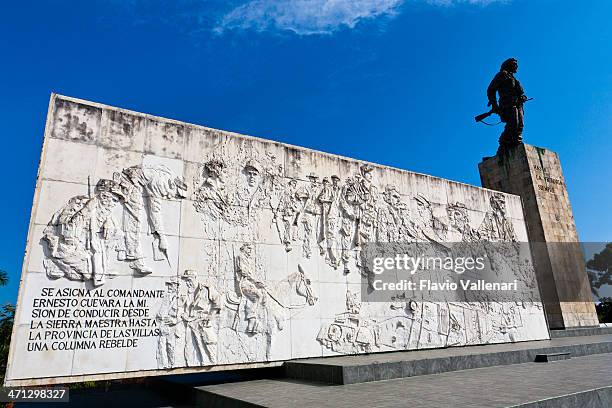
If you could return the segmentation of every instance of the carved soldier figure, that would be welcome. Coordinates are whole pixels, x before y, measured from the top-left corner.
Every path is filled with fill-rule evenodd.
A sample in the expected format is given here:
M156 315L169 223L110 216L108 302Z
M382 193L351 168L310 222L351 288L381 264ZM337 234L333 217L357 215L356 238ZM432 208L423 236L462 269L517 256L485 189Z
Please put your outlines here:
M327 263L331 265L336 270L340 264L340 258L338 254L337 241L336 234L338 233L340 212L340 203L341 193L340 178L336 175L331 175L332 184L331 188L332 190L332 200L329 211L326 218L327 224L327 234L326 238L327 246L327 250L325 258Z
M340 206L342 217L340 232L341 244L342 251L341 258L344 265L344 273L348 274L350 271L348 264L350 260L350 252L352 249L355 242L355 232L356 226L358 198L354 178L348 177L342 190L340 200Z
M318 196L317 192L319 184L319 177L313 173L312 173L307 176L309 180L308 187L304 189L302 197L305 198L304 206L304 210L300 218L303 229L303 248L305 257L310 258L312 254L312 245L313 241L317 241L317 231L316 226L318 225L317 220L318 216L321 212L321 209L317 201Z
M245 299L245 317L247 321L246 333L256 333L259 329L259 315L261 307L265 302L266 294L264 283L256 277L256 262L253 245L246 243L240 249L240 255L237 260L237 268L236 273L241 294Z
M237 204L247 208L247 218L251 216L253 207L257 207L260 203L259 202L263 197L262 180L260 166L258 162L254 160L248 160L243 169L243 173L245 178L245 184L237 191L236 198Z
M448 228L444 223L433 214L433 209L431 204L427 198L421 194L414 197L417 204L417 216L414 225L417 240L428 242L444 242L448 229Z
M523 104L527 99L520 83L514 76L518 69L518 60L511 58L503 62L500 69L491 82L487 90L488 101L494 112L499 114L502 121L505 122L505 128L499 139L499 145L498 154L502 153L516 146L522 144L523 118L524 117ZM499 93L499 100L496 98Z
M383 199L385 204L379 211L377 234L377 240L380 242L400 242L406 240L404 223L408 216L408 210L405 204L401 202L401 195L395 186L389 185L383 194Z
M487 212L483 221L479 229L479 232L482 238L490 242L497 242L501 241L506 242L515 242L516 238L513 226L511 222L507 217L506 212L506 206L504 194L495 193L490 198L491 211Z
M88 254L80 249L85 247L84 238L81 226L71 221L72 217L85 206L89 198L83 194L70 199L67 204L54 214L44 231L42 240L46 242L49 250L49 257L43 261L48 277L52 279L56 279L64 276L69 279L82 280L84 275L88 274Z
M449 242L477 242L479 239L478 233L471 227L468 213L466 205L458 202L459 203L449 204L447 208L447 212L450 226L453 228L453 232L457 233L459 239L450 239Z
M117 222L112 216L111 211L119 202L120 192L118 186L111 180L102 180L97 183L94 197L89 199L85 196L73 197L66 206L56 213L50 223L45 229L43 239L47 242L51 258L44 261L44 265L50 278L58 278L63 276L72 280L92 280L96 287L104 284L109 265L109 252L113 250L118 252L123 250L122 233Z
M339 177L335 175L331 175L332 182L331 186L327 177L323 178L322 183L322 188L317 200L321 206L321 227L319 239L319 244L320 254L324 255L326 263L337 269L339 265L339 259L337 254L335 234L337 226L339 199L340 194Z
M357 186L358 198L357 236L356 244L359 249L362 244L373 241L374 233L377 215L378 189L372 184L372 175L373 167L369 165L362 165L360 168L360 175ZM359 261L359 256L356 257Z
M296 193L297 185L297 181L294 179L290 179L282 195L279 203L274 215L274 220L277 226L278 233L281 240L285 246L285 250L288 252L292 250L291 243L297 239L297 216L301 210L301 202Z
M321 227L319 232L318 243L320 255L325 255L327 246L326 241L329 235L329 226L328 219L333 200L333 190L327 177L322 178L322 188L317 198L317 202L321 208L320 212L321 214Z
M160 329L160 333L158 341L157 358L159 367L164 368L170 368L175 366L176 349L175 349L177 338L179 335L178 329L179 319L178 288L179 284L177 279L174 277L166 281L167 290L159 311L156 316L157 323Z
M119 183L124 199L124 221L126 252L126 260L130 261L130 267L137 273L141 275L149 275L152 271L144 262L144 256L142 250L140 236L143 218L147 218L154 238L154 254L161 251L161 256L156 256L156 260L167 259L168 245L166 239L162 219L162 198L183 198L187 187L183 181L177 177L164 165L158 165L153 167L141 166L133 166L125 169L120 173L115 173L113 177L115 182ZM148 217L143 217L143 210L147 213Z
M198 282L196 272L192 270L186 270L181 278L186 284L187 292L182 299L182 303L180 307L181 315L186 327L186 336L185 355L186 361L189 366L205 364L207 358L209 363L216 364L217 342L217 336L213 322L214 316L219 313L221 306L221 297L212 284L208 283Z
M105 282L105 277L108 270L108 252L114 249L120 251L124 249L123 243L120 242L123 234L111 213L114 207L118 204L120 195L119 187L114 181L102 179L97 184L95 197L90 199L84 207L73 216L73 222L83 225L85 232L85 246L91 254L91 276L86 276L85 279L92 279L95 286L102 286Z
M362 244L373 241L376 227L378 194L377 188L372 184L372 175L373 167L366 164L361 166L359 172L354 179L348 178L342 194L340 205L343 217L342 226L340 230L342 247L342 259L345 267L344 272L349 274L348 263L350 258L349 251L354 247L356 252L355 256L357 268L361 266L361 259L360 253Z
M471 226L469 213L466 205L459 202L447 205L447 213L449 225L449 234L446 241L454 243L450 247L451 252L455 258L470 254L474 259L481 255L479 253L481 247L474 244L480 241L480 234Z
M229 204L225 190L225 186L223 176L223 172L225 165L221 160L212 159L204 164L203 169L203 174L204 180L195 195L196 199L194 204L197 211L208 215L215 219L219 219L224 215Z

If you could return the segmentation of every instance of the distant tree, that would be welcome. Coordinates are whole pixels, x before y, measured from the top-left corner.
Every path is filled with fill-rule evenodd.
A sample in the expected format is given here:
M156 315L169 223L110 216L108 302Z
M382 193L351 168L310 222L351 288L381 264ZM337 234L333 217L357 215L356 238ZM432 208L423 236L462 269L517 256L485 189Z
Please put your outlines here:
M612 243L608 243L602 251L593 255L593 258L586 262L586 266L593 294L598 297L599 295L599 289L603 286L612 284Z
M599 299L599 304L596 305L596 309L600 323L612 323L612 298L608 297L604 297Z
M0 307L0 384L3 384L8 359L8 355L15 313L15 305L8 303ZM8 275L4 270L0 270L0 287L6 286L8 283Z

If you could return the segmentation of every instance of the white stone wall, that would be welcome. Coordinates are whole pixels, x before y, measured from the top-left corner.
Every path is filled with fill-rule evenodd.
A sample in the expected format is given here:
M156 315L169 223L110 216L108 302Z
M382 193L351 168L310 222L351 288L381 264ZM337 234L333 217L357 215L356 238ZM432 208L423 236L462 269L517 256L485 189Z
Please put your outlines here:
M399 309L388 304L362 304L359 294L364 272L358 261L360 248L368 242L437 240L444 243L471 239L528 241L519 198L472 186L260 139L188 124L55 95L51 101L28 238L7 376L7 384L37 384L259 366L296 358L548 338L543 312L538 301L527 304L418 303ZM512 232L486 230L493 195L506 204L503 218ZM457 207L470 223L460 232L451 214ZM402 334L380 326L385 319L401 321ZM404 340L394 344L373 339L377 336ZM449 315L456 326L447 328Z

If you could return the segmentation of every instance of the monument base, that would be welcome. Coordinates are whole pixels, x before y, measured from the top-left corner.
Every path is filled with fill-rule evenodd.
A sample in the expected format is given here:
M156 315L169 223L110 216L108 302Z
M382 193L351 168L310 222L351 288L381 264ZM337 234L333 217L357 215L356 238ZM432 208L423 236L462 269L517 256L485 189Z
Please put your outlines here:
M482 187L518 195L522 200L536 274L549 325L551 329L590 326L598 326L599 322L591 295L583 254L581 250L564 178L558 156L555 152L539 147L523 144L503 154L485 158L479 165Z
M382 401L386 407L404 407L417 401L423 407L459 406L536 407L583 406L607 408L612 391L612 383L606 374L612 359L612 336L608 335L579 336L521 343L464 347L443 349L300 360L285 363L286 376L250 381L193 387L195 406L217 406L247 407L260 406L286 406L298 400L309 406L338 406L381 405ZM549 361L561 355L571 358L550 363L534 362L545 356Z

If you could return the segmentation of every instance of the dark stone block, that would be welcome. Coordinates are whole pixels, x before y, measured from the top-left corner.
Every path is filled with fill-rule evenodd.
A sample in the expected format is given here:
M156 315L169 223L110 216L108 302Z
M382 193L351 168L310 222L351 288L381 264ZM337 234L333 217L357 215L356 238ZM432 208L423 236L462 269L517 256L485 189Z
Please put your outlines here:
M358 366L346 366L344 367L343 368L343 376L342 374L343 380L342 384L353 384L359 382Z
M360 365L362 366L358 366L358 382L368 382L375 381L376 379L374 372L375 372L374 365Z
M387 362L381 364L378 368L376 375L377 380L387 380L397 378L402 378L402 367L401 362Z
M550 362L570 359L571 357L571 353L567 352L560 352L560 353L538 354L535 357L535 362Z

